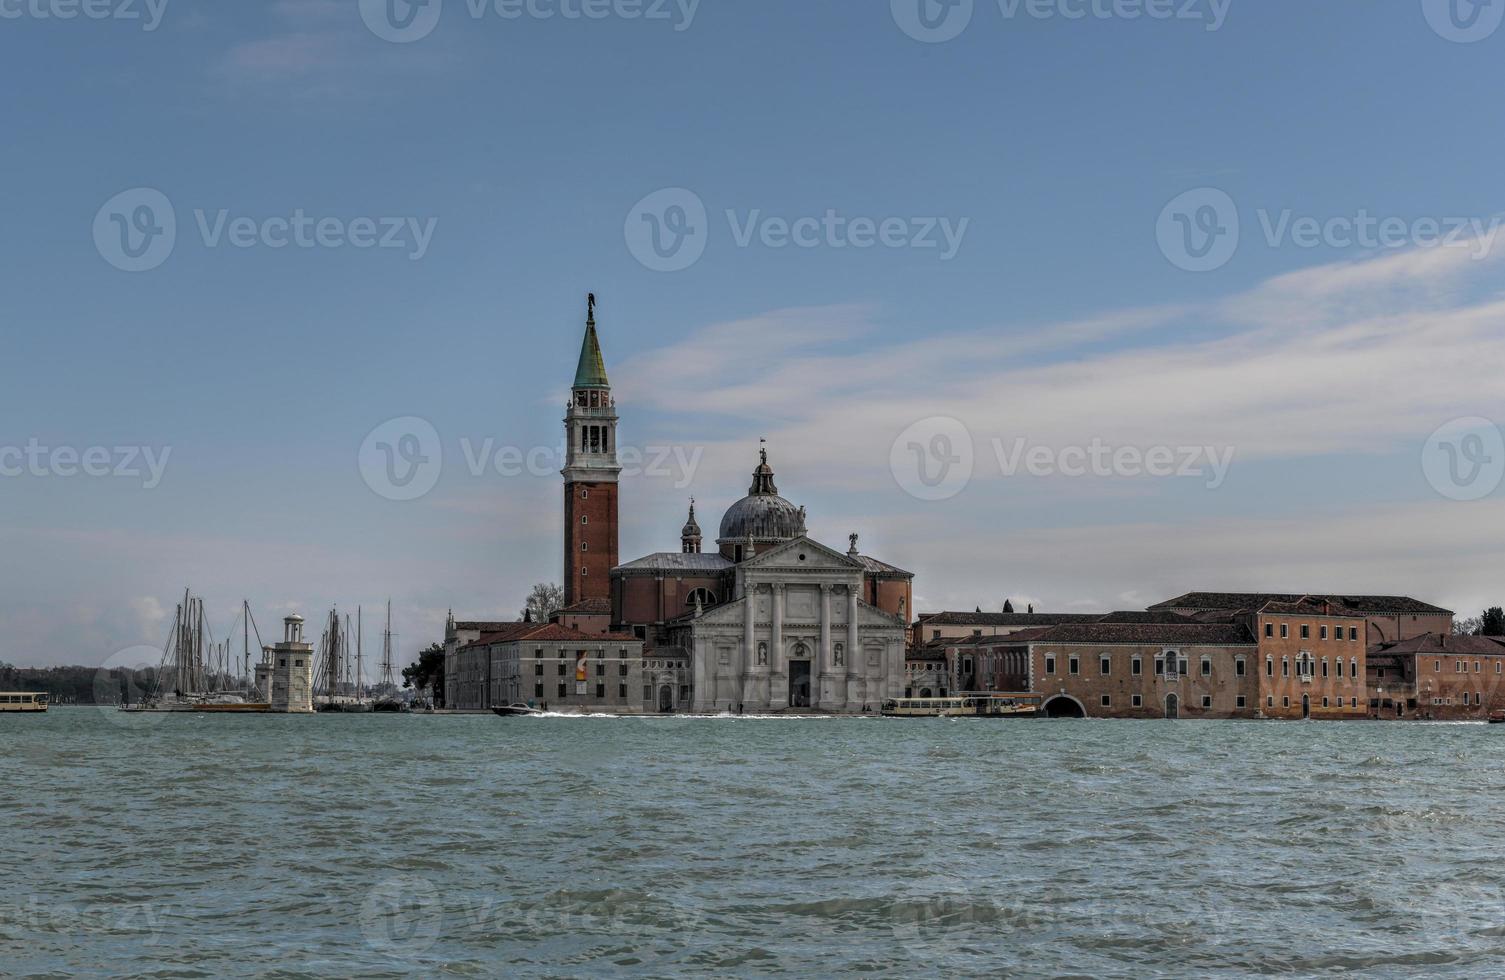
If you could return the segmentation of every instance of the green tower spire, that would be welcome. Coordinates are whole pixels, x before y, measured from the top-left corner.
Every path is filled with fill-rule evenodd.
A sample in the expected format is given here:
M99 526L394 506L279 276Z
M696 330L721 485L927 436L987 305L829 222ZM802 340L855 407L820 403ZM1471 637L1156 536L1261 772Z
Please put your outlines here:
M595 306L595 298L593 293L588 295L588 313L587 326L573 387L577 389L584 388L610 388L597 333L594 314Z

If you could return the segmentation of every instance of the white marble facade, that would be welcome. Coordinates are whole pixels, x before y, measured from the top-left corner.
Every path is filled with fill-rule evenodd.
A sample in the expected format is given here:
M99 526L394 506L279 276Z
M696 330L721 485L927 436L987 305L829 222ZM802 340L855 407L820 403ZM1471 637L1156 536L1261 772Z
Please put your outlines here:
M737 566L735 599L690 618L684 632L694 676L694 709L698 712L766 712L877 713L884 699L903 696L905 628L903 621L861 600L865 566L854 556L843 554L802 536L774 546Z

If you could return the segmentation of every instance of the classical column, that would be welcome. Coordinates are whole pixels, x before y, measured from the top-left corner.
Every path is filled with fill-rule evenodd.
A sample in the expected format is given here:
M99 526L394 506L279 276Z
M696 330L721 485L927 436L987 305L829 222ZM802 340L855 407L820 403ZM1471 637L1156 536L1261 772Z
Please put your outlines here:
M834 672L831 621L831 586L823 582L820 586L820 626L819 655L820 695L816 706L825 709L834 707L833 703L836 699L833 680Z
M866 687L871 690L873 678L868 678L867 686L857 681L866 674L866 665L859 646L858 612L859 606L858 591L856 586L848 586L846 657L846 698L849 709L861 707L851 703L858 698L858 688ZM872 697L869 692L863 697Z
M783 623L785 607L785 588L783 583L776 582L771 585L772 597L772 618L769 661L770 687L769 691L770 707L775 708L788 707L788 682L787 667L783 653Z
M712 687L714 676L708 668L705 653L705 644L703 639L693 638L690 653L692 665L694 689L693 694L693 710L697 713L707 713L713 710L715 693Z
M756 671L755 624L757 612L757 588L750 583L745 589L745 612L744 633L741 660L737 676L738 701L744 705L756 699L752 694L752 676Z

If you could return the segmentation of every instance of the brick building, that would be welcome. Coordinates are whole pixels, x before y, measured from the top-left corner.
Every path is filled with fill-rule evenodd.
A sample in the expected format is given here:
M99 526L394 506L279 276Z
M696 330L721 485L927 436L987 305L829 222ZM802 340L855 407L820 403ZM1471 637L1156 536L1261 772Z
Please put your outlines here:
M645 671L641 642L631 635L587 634L552 623L453 624L447 635L447 649L453 645L453 674L446 668L447 708L453 710L487 710L494 706L521 703L589 713L653 713L658 710L659 692L651 673ZM471 640L461 643L459 626L483 626ZM679 702L677 680L671 683L671 711Z
M1410 597L1363 595L1191 592L1149 608L1192 615L1213 614L1230 614L1260 608L1270 603L1297 603L1307 599L1325 600L1361 614L1366 622L1366 635L1360 639L1365 647L1431 633L1450 634L1453 627L1453 612Z
M1429 634L1371 648L1367 658L1368 709L1373 718L1416 718L1428 720L1485 720L1492 712L1505 711L1505 646L1492 638L1443 634Z
M1028 641L1030 689L1044 696L1043 711L1052 717L1143 718L1224 718L1257 716L1258 677L1254 665L1259 647L1248 627L1238 623L1154 622L1104 622L1057 626Z

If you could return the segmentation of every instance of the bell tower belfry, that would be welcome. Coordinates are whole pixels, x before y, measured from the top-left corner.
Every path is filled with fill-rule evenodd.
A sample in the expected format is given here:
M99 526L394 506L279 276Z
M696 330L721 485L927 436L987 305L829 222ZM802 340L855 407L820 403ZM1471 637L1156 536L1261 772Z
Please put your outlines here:
M565 498L564 602L567 607L586 600L610 600L610 570L618 565L618 482L621 469L617 452L617 415L596 329L594 293L589 295L586 331L564 423L566 431L566 456L563 471Z

